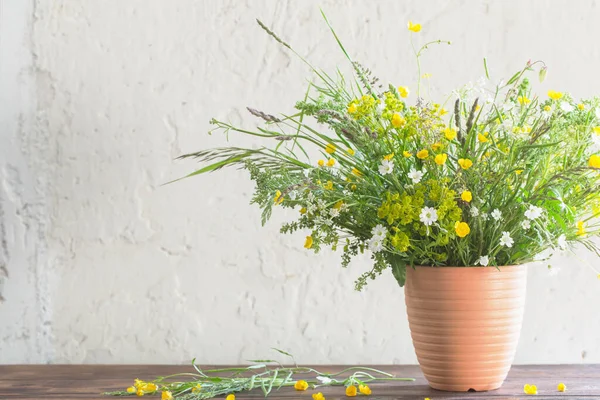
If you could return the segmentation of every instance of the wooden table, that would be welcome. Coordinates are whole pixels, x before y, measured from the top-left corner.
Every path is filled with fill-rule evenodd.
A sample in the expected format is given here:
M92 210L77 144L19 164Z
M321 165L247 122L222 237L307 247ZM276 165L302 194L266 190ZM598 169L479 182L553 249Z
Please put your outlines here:
M589 399L600 399L600 365L517 366L513 367L503 387L497 391L474 393L448 393L430 389L417 366L375 366L375 368L394 374L399 377L415 377L416 382L372 383L372 399L423 399L428 396L431 400L446 399L471 399L484 398L507 399L533 398L538 399L552 398ZM193 372L191 366L137 365L120 366L102 365L16 365L14 366L0 366L0 399L111 399L100 395L106 391L121 390L131 385L134 378L149 380L156 377L181 372ZM311 400L313 391L297 392L290 388L284 388L270 395L270 399L282 399L299 398ZM327 399L346 399L343 388L339 387L320 388ZM538 396L524 396L523 387L525 383L538 385ZM256 390L249 394L238 394L236 399L263 398L261 390ZM567 392L561 393L556 390L558 382L564 382L568 388ZM322 366L317 369L333 372L343 367L337 366ZM144 396L150 399L160 399L160 396ZM367 397L359 395L358 399Z

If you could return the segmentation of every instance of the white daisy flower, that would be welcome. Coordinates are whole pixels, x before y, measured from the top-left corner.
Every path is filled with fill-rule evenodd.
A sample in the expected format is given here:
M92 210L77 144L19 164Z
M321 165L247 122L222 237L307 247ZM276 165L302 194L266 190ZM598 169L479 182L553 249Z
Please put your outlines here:
M383 160L380 165L379 168L379 173L383 175L386 175L392 173L394 168L394 164L393 160Z
M373 238L377 238L382 239L386 237L388 231L387 230L383 225L379 224L372 228L371 232L373 236Z
M424 175L424 173L413 168L412 167L408 174L408 177L412 180L414 184L416 184L420 182Z
M420 221L424 223L426 226L430 226L435 222L438 220L437 211L433 208L429 207L425 207L421 210L420 217Z
M540 207L534 206L535 205L530 205L529 209L525 212L524 216L530 220L534 220L538 218L542 215L543 211L544 210Z
M505 246L510 248L513 246L514 242L514 241L511 237L509 232L505 231L504 231L500 240L500 244L501 246Z
M479 210L476 206L472 206L470 210L472 216L475 217L479 216Z
M562 251L567 250L568 245L565 234L561 234L563 235L560 235L557 241L558 246Z
M561 110L567 113L573 111L574 107L569 103L565 101L564 101L560 103L560 106Z
M489 264L489 257L487 256L482 256L477 260L477 264L481 265L482 266L488 266Z
M529 230L531 227L531 222L528 220L524 220L521 224L522 228L525 230Z
M493 218L497 221L501 220L502 216L502 214L500 210L495 208L491 214L492 218Z
M367 246L368 244L368 249L375 253L379 252L383 250L383 241L382 239L377 237L373 237L368 241Z

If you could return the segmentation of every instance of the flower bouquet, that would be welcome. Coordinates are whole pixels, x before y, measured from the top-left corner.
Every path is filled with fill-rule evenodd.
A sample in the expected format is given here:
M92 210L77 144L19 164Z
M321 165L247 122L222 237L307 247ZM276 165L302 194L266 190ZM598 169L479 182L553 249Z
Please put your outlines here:
M407 23L418 71L415 87L381 84L365 66L353 60L324 15L334 37L355 72L351 78L338 73L331 75L313 66L259 20L258 24L265 32L309 66L313 74L305 95L297 102L293 113L270 113L247 108L261 123L257 128L245 128L212 118L213 131L254 136L261 145L257 148L223 147L183 155L205 164L188 177L231 167L247 169L256 186L252 201L261 208L263 225L275 208L297 209L297 218L281 226L281 233L305 232L304 247L316 253L327 247L341 252L341 266L346 267L354 256L368 252L373 266L355 280L358 291L389 268L400 286L404 286L412 335L421 367L433 388L448 390L488 390L500 387L510 367L518 339L523 312L527 263L547 259L556 251L566 251L578 243L599 255L598 245L591 240L600 230L595 218L600 212L600 99L575 100L567 92L551 91L540 97L533 92L530 75L535 72L542 81L547 67L541 62L530 62L504 82L492 83L485 58L482 67L485 77L479 82L458 88L448 99L438 102L422 96L420 58L433 45L451 44L440 39L415 45L421 25Z

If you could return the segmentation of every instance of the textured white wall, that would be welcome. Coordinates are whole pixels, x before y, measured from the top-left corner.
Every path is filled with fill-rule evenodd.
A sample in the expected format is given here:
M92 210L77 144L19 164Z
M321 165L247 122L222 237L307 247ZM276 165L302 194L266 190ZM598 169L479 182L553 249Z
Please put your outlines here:
M114 0L92 1L48 0L4 0L0 30L1 104L0 157L0 363L39 362L70 363L154 363L187 362L196 355L201 362L234 363L267 355L271 346L289 349L303 363L416 363L405 315L403 295L389 273L360 293L352 291L354 279L370 265L358 259L347 271L339 268L338 254L325 253L316 257L302 248L304 234L282 237L278 232L279 223L292 215L278 215L262 229L258 210L248 205L252 187L244 172L230 170L164 187L159 185L192 169L193 163L172 161L180 153L225 144L223 136L206 134L210 116L255 126L244 107L249 105L269 112L288 111L304 93L307 68L257 28L253 18L259 17L316 64L328 68L345 62L318 13L321 4L353 55L389 83L414 83L415 69L405 25L409 18L424 25L418 40L444 38L454 45L433 49L424 57L424 71L432 73L432 93L440 94L483 75L482 57L487 56L494 80L506 77L529 59L544 59L551 68L547 81L537 89L571 90L577 97L600 93L599 4L595 1L330 1L210 1ZM572 255L553 260L562 272L552 278L544 266L531 267L527 310L516 363L561 363L600 362L600 282L593 271ZM577 256L599 267L594 256L581 251Z

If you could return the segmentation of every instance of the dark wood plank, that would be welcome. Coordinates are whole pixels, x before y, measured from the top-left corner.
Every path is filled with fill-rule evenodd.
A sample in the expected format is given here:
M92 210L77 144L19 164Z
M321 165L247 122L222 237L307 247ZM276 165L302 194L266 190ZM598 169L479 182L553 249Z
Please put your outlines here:
M101 395L102 392L122 389L131 385L134 378L148 380L157 376L183 372L191 372L191 366L154 365L15 365L13 366L0 366L0 399L110 399ZM416 377L416 382L379 383L371 385L373 394L370 398L389 399L422 399L429 396L432 400L445 399L478 399L482 398L511 399L533 398L523 394L524 383L535 384L538 388L538 395L534 399L561 398L575 399L586 398L600 399L600 365L513 366L503 387L495 391L475 393L446 393L429 388L418 366L407 366L389 365L374 367L401 377ZM274 399L300 398L310 400L313 391L297 392L289 387L273 393L269 398ZM346 399L343 388L320 388L327 399ZM248 394L238 394L237 399L248 399L263 398L262 392L256 391ZM317 369L334 372L343 368L343 366L318 366ZM556 390L558 382L564 382L569 390L565 393L561 393ZM208 369L212 366L201 366Z

